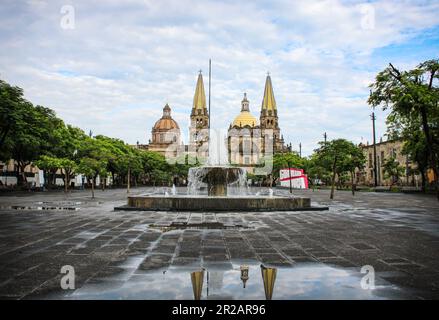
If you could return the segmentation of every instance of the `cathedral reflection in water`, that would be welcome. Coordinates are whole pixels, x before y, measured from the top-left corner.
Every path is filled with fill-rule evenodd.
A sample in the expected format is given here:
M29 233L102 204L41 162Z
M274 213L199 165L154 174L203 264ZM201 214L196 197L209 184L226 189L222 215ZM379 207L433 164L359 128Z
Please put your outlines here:
M221 289L223 285L223 279L224 271L219 270L209 271L203 268L203 269L196 271L190 273L193 292L194 300L200 300L202 295L205 273L206 275L206 298L215 297ZM268 301L272 299L277 272L277 268L266 267L261 264L260 266L262 279L265 293L265 297ZM243 288L246 288L246 284L249 279L249 265L240 265L240 279L243 284Z

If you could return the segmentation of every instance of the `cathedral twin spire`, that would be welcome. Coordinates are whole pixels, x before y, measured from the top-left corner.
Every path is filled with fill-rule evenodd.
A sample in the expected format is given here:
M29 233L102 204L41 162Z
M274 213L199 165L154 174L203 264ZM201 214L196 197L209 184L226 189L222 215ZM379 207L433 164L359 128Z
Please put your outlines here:
M206 99L202 74L201 75L201 70L198 76L196 87L193 101L193 105L192 109L195 110L205 110L206 108Z
M276 110L277 108L272 85L271 78L269 74L267 74L267 76L265 86L263 99L262 104L261 111L266 110Z
M200 70L198 77L194 96L192 110L203 110L207 109L206 106L206 99L204 87L203 76ZM266 78L266 81L264 90L264 94L262 102L261 111L266 110L276 110L277 108L275 99L273 89L271 78L269 73Z

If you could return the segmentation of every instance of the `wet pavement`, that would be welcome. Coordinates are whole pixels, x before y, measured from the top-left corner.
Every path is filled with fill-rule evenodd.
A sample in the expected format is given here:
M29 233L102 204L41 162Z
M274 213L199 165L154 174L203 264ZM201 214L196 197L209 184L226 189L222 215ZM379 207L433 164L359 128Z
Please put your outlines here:
M307 212L260 212L218 213L138 212L114 211L113 207L126 204L126 190L97 191L95 200L91 200L89 192L75 191L66 197L62 192L5 194L0 196L0 298L13 299L194 299L194 291L190 273L204 270L199 294L201 299L265 299L267 293L260 266L277 270L271 294L274 299L439 299L439 204L434 196L386 193L357 193L354 198L349 192L337 192L335 201L329 201L329 191L293 191L299 196L311 196L313 205L329 206L329 211ZM61 290L61 266L72 265L75 271L75 290ZM375 289L363 289L361 267L371 265L375 272ZM240 270L242 266L249 266L249 278L244 289ZM133 189L132 194L151 192L150 188ZM275 190L276 194L288 193L286 190Z

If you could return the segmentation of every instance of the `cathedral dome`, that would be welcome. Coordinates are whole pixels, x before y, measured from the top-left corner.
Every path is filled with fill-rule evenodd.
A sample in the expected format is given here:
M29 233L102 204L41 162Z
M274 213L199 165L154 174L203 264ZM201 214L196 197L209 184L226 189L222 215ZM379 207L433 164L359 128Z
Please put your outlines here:
M234 120L232 126L236 126L241 127L248 126L253 127L257 125L257 119L248 111L241 111L241 112Z
M244 93L244 97L241 103L242 105L240 114L235 118L232 124L232 126L242 127L247 126L253 127L257 125L257 119L250 113L249 108L249 102L247 98L246 93Z
M179 129L179 127L176 121L171 118L170 119L160 118L155 124L153 128L153 130L164 130Z
M153 131L163 131L175 129L179 129L179 126L176 121L172 118L170 114L171 110L168 104L167 103L163 109L163 114L162 118L157 121L154 125L153 127Z

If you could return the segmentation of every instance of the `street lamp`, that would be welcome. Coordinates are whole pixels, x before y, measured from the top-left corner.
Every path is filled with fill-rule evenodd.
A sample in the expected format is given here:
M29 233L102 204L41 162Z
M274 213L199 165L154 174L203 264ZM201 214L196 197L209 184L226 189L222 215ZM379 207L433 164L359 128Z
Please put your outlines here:
M5 186L7 186L7 163L5 163L4 167L3 165L3 170L5 177Z
M289 191L291 195L292 193L292 183L291 170L291 166L290 161L287 162L288 168L287 167L289 174Z

